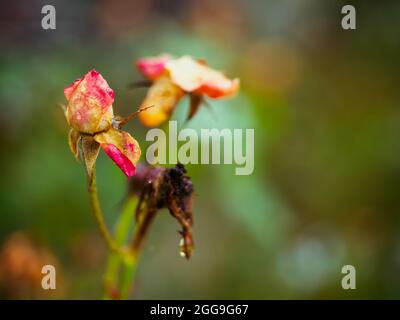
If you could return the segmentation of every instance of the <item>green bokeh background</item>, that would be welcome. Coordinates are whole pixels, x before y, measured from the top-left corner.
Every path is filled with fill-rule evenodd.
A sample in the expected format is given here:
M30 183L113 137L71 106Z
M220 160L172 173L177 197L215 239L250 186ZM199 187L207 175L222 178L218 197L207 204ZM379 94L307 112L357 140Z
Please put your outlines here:
M131 63L139 57L167 52L204 58L213 66L241 79L241 91L235 99L211 101L211 111L204 107L188 125L183 123L188 101L183 101L174 115L182 128L255 128L255 170L251 176L236 176L232 165L192 165L187 167L196 189L194 208L196 252L189 262L178 256L178 226L165 210L160 213L150 233L138 270L134 299L163 299L380 298L400 298L400 235L399 231L400 131L399 51L400 47L400 1L353 1L357 11L357 29L345 31L341 27L343 1L291 0L277 1L160 1L36 1L5 1L0 8L0 141L1 145L0 214L0 240L2 244L14 231L23 231L52 252L60 264L60 289L64 298L93 299L102 297L101 279L105 268L106 251L90 214L84 170L74 159L67 146L67 127L58 104L65 103L63 88L92 68L96 68L116 92L114 112L125 116L138 108L146 89L127 90L128 84L141 78ZM102 153L98 162L98 182L107 222L112 226L120 210L127 181L120 170ZM54 4L57 14L57 30L41 30L41 7L46 4ZM341 289L341 267L347 264L355 265L357 272L357 290ZM140 141L144 151L147 128L133 120L126 128ZM1 298L11 298L5 291Z

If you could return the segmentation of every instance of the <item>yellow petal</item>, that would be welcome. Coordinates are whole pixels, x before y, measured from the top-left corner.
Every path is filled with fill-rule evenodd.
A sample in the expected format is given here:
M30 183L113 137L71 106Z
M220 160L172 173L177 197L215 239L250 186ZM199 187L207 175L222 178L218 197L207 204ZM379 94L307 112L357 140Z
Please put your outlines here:
M144 111L139 114L139 118L144 125L149 126L157 126L167 120L170 116L180 99L184 93L180 88L172 83L170 78L166 75L160 77L154 82L150 88L144 101L140 107L144 108L152 106L152 107Z

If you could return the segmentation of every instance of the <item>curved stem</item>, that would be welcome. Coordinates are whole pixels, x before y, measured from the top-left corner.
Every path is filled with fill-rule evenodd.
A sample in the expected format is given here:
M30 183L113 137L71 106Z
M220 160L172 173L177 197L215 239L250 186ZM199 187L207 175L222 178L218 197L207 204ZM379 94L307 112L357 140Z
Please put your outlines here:
M104 220L104 216L100 206L98 194L97 190L96 177L96 171L95 167L94 167L91 175L88 175L88 192L89 192L92 211L94 217L98 228L109 249L114 252L123 252L117 245L113 239Z
M145 239L152 221L155 216L156 212L156 210L148 210L142 218L138 221L137 226L135 230L134 236L130 247L132 254L137 257L140 253Z
M130 255L123 260L124 264L123 263L124 268L122 273L120 287L120 299L126 299L133 286L136 273L137 265L142 249L144 241L148 232L150 226L156 214L156 210L149 210L144 213L144 216L138 218L134 231L133 238L130 247Z
M138 217L134 230L133 237L131 241L130 247L124 256L116 257L112 255L109 261L108 272L106 277L107 283L105 298L111 298L126 299L132 290L136 273L137 265L143 244L152 221L154 218L156 213L155 209L144 213L144 216ZM125 223L119 226L119 233L124 234L124 227ZM132 207L128 201L126 208L125 213L126 215ZM130 220L121 216L122 220L131 222ZM119 282L117 278L119 270L121 272ZM131 219L133 216L133 210L131 210ZM122 270L119 269L122 263ZM135 199L135 204L137 204L137 199Z
M142 246L150 225L155 215L156 211L149 211L137 220L134 230L131 244L125 255L119 255L112 252L109 257L107 270L105 276L105 299L126 299L131 291L136 273L137 265ZM135 195L131 198L128 198L127 202L122 212L116 227L116 240L117 244L122 246L127 239L130 225L134 216L134 207L139 203Z
M126 256L125 259L122 255L111 252L108 257L107 268L104 278L104 290L105 288L104 297L106 299L117 299L122 298L125 294L122 286L119 282L119 275L122 263L127 268L128 263L132 262ZM131 228L134 215L133 213L137 204L137 196L129 196L125 203L125 204L116 224L115 231L115 240L118 246L124 246L128 238Z

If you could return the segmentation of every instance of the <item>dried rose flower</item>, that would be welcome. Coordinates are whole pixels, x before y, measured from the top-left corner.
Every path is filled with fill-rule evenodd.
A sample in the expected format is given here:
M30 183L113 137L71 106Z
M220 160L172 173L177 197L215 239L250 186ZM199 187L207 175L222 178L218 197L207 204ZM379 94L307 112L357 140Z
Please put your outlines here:
M130 192L139 196L139 201L136 211L137 230L133 243L133 250L139 251L147 231L157 212L163 208L167 208L172 216L178 221L182 228L179 232L181 236L180 249L181 255L189 259L192 254L194 245L192 235L192 227L193 223L192 208L193 194L194 190L192 181L186 174L186 170L182 164L179 164L172 168L156 167L145 165L139 165L137 175L130 180Z
M139 115L140 120L147 126L156 126L168 119L175 108L180 99L186 94L190 95L190 104L189 119L194 116L205 97L216 99L234 95L239 89L239 79L229 79L221 72L208 67L204 61L197 60L189 56L184 56L180 58L175 58L166 54L158 56L139 59L136 63L138 69L148 80L152 81L152 85L142 105L147 106L154 105L154 108L149 109Z
M140 156L141 151L138 142L128 133L119 129L119 120L114 117L112 105L114 101L114 92L109 86L105 79L96 70L92 70L63 90L68 102L65 113L67 121L71 128L69 135L69 144L72 152L78 160L80 159L79 144L82 140L82 152L89 175L92 171L100 146L106 153L128 177L132 177L135 173L135 166Z

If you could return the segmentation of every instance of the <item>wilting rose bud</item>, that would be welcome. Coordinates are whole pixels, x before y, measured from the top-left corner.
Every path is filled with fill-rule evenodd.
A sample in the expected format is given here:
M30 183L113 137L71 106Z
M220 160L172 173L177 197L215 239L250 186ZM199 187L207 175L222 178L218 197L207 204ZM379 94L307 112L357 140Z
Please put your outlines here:
M168 54L161 54L161 55L153 57L147 57L139 59L135 63L137 68L146 78L150 80L154 80L162 74L165 70L165 63L173 58L172 57L172 56Z
M136 169L135 165L138 161L140 157L141 151L138 143L128 132L112 129L95 135L94 140L100 144L100 145L106 153L116 164L124 173L127 177L131 177L135 175Z
M126 176L131 177L135 174L136 169L135 165L139 159L141 152L138 142L127 132L118 129L118 117L114 119L112 104L114 100L114 92L108 85L105 79L97 71L93 70L88 72L85 76L77 80L64 90L65 95L69 103L66 110L66 117L68 122L71 127L68 140L71 151L78 160L83 160L89 176L93 174L94 166L101 146L106 153L118 166L123 171Z
M92 70L87 73L84 77L75 81L71 85L64 89L64 93L68 101L66 116L68 122L71 127L80 133L93 134L109 129L113 118L113 109L112 104L114 100L114 92L109 86L105 79L96 71Z
M189 56L185 56L178 59L169 60L165 65L165 68L169 73L172 82L186 92L199 94L203 94L212 98L219 98L235 94L239 88L239 79L230 80L223 73L212 69L203 63L196 60Z

